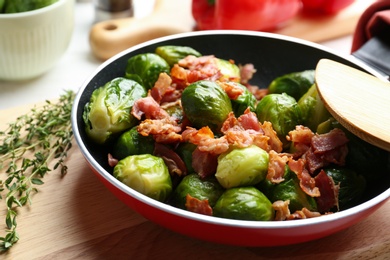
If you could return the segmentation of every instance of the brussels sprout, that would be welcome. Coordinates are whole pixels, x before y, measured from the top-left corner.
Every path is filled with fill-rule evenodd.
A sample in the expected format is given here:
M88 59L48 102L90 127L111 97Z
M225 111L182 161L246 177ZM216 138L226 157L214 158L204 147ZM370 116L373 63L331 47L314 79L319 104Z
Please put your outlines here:
M267 152L260 148L254 145L245 148L235 149L222 154L218 158L218 164L215 176L221 185L226 189L234 187L255 185L264 179L268 170L269 156Z
M30 11L42 8L50 5L58 1L59 0L6 0L0 0L0 11L2 11L2 8L4 13L16 13Z
M173 193L172 200L174 206L185 209L186 198L187 194L191 195L191 196L200 200L208 200L210 206L213 207L217 201L224 191L223 187L222 187L214 177L209 177L205 179L201 179L198 174L192 174L185 176L174 191Z
M84 107L83 118L87 135L92 140L97 143L100 144L106 143L109 138L113 135L118 134L132 127L138 122L137 119L132 116L130 112L135 101L146 96L147 92L142 86L135 81L123 78L116 78L97 89L92 94L90 100Z
M285 181L278 183L273 183L269 180L265 179L257 186L259 190L263 192L272 202L279 200L285 201L290 200L289 207L290 211L294 212L298 210L302 210L304 207L312 211L317 211L317 205L316 200L312 197L306 194L300 187L300 183L295 173L291 171L287 165L285 167L285 172L283 177Z
M336 185L340 185L338 198L340 211L346 209L356 205L359 202L363 195L366 187L366 182L363 176L358 174L354 171L350 169L344 168L328 168L324 169L327 175L331 177Z
M189 142L184 142L186 143L180 143L176 149L175 151L181 158L184 162L186 166L188 174L189 173L193 173L195 172L192 166L192 154L194 150L195 150L197 146Z
M194 127L199 128L205 126L209 126L211 130L219 132L222 125L232 110L231 102L226 92L215 82L206 80L202 80L191 84L185 88L182 94L181 100L184 113Z
M126 78L132 79L138 82L142 85L147 89L151 89L154 85L158 78L160 74L164 72L168 74L170 73L170 67L168 63L162 58L158 55L153 53L146 53L142 54L138 54L128 59L126 70Z
M179 46L168 45L164 46L160 46L156 48L155 53L160 56L167 61L167 62L171 67L179 61L189 55L194 55L192 56L200 57L201 55L199 52L192 48L187 46Z
M315 83L309 89L298 101L298 105L301 111L302 124L310 128L314 132L316 132L318 125L330 118L331 116L325 107L319 95Z
M280 94L285 93L297 100L302 97L315 82L314 79L314 70L306 70L306 71L290 73L279 77L273 80L270 84L268 88L268 93L271 94L275 93Z
M168 169L162 158L147 154L142 154L140 155L132 155L120 160L113 170L113 175L120 181L131 188L149 197L162 202L166 201L172 191L172 183Z
M276 132L281 141L286 145L286 137L291 130L295 129L295 126L301 124L301 112L296 100L292 97L284 93L280 94L269 94L265 96L261 99L257 105L256 109L256 113L258 118L260 122L268 121L272 123L273 128Z
M272 204L266 196L261 192L257 189L253 187L239 187L229 189L224 192L219 199L213 209L213 215L217 217L244 220L265 221L269 221L274 219L274 215L275 213Z
M249 107L252 112L256 111L255 110L257 101L255 96L243 85L239 83L234 82L230 82L229 84L233 84L238 87L244 90L244 91L237 99L233 100L231 100L232 108L236 117L238 117L243 114L245 110Z
M114 144L112 152L113 156L117 159L120 160L130 155L145 154L153 154L154 146L154 140L152 136L144 136L138 133L136 125L134 127L121 134Z
M216 63L222 75L222 79L221 77L220 80L226 80L240 82L240 71L239 67L235 64L229 61L223 59L217 58L216 59Z

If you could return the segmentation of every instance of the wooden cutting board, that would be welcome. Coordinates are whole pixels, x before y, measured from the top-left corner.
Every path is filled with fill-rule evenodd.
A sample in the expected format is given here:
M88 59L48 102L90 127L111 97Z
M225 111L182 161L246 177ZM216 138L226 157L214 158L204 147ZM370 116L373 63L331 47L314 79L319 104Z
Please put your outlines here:
M191 10L191 0L155 0L155 6L153 11L150 15L140 18L125 18L105 21L95 24L90 31L90 47L95 56L103 60L107 59L123 50L145 41L160 37L194 30L195 22L192 17ZM317 15L309 16L300 14L279 27L279 29L272 32L316 42L321 42L343 36L353 34L358 20L365 9L376 0L356 0L353 4L336 15L331 16Z
M126 206L110 193L91 171L84 160L78 148L75 144L69 153L67 163L69 169L67 175L62 178L58 171L51 171L44 179L44 183L33 197L31 206L19 210L18 227L20 238L19 242L8 252L0 255L0 259L14 260L37 259L70 259L74 260L105 259L263 259L273 258L282 259L361 259L390 259L390 231L388 219L390 218L390 200L369 217L356 225L338 233L319 240L296 245L271 248L249 248L220 245L193 239L170 231L147 220ZM29 110L32 106L23 106L11 109L0 111L0 129L4 130L7 123L11 122L18 116ZM0 199L0 220L3 226L5 208L4 201ZM5 172L1 169L0 174L3 180ZM0 232L4 235L2 227Z

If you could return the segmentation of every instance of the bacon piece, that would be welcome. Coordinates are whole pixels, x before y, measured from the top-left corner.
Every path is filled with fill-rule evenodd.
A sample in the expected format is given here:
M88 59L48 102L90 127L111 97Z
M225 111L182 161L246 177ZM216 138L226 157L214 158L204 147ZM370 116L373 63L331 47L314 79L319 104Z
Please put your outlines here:
M227 93L228 97L232 100L236 100L243 92L244 94L244 90L231 82L219 82L219 86L221 86L223 90Z
M275 211L275 216L274 220L277 221L283 221L287 219L290 215L289 204L290 201L289 200L285 201L280 200L273 202L272 206Z
M183 131L182 135L183 141L190 142L198 146L197 148L201 151L205 152L209 152L213 154L221 154L229 149L229 144L225 136L223 136L220 138L214 138L214 134L208 126L206 126L198 130L194 128L190 127Z
M250 93L251 92L255 97L257 101L261 100L264 96L268 94L268 90L267 88L263 89L259 88L258 86L252 85L246 85L246 86Z
M321 212L325 212L329 211L333 208L335 207L339 209L338 201L339 185L335 185L335 184L332 178L327 175L324 170L321 170L319 174L314 178L316 183L316 186L319 188L321 196L316 199L317 203L318 209Z
M155 143L155 146L153 154L162 158L166 164L171 175L172 176L182 176L187 174L187 169L185 165L185 164L179 155L171 149L165 145L157 143Z
M153 87L152 89L151 87L151 95L156 102L159 103L160 103L166 93L172 92L174 89L175 88L171 88L172 79L171 78L168 74L164 73L160 73L158 78Z
M336 128L325 134L316 135L312 137L311 147L302 157L306 159L309 172L313 175L319 169L332 163L342 166L345 165L345 160L348 153L348 149L347 144L348 140L342 130Z
M283 181L284 181L284 179L285 167L288 160L288 157L285 155L279 154L272 150L269 153L269 159L268 170L267 174L266 179L272 182L273 183L279 183Z
M113 154L108 153L108 164L110 167L114 167L118 164L118 160L111 155Z
M251 112L249 108L247 108L242 115L239 116L238 121L241 126L246 130L250 129L261 132L264 134L264 132L258 119L255 113Z
M289 132L287 137L285 138L289 141L291 141L294 149L294 158L298 158L300 157L310 149L312 140L314 134L310 129L310 128L300 125L299 125L294 128L296 129Z
M287 220L292 220L301 219L312 218L321 216L322 215L318 212L313 212L307 209L308 208L304 208L301 210L295 211L295 212L287 217Z
M241 81L240 79L241 84L242 84L246 85L256 72L256 70L253 64L246 64L244 65L239 65L240 75Z
M182 141L182 137L181 134L177 134L182 130L180 126L175 121L168 118L157 120L147 119L143 121L137 126L137 130L141 135L146 136L153 135L155 141L162 143L173 143Z
M149 91L148 96L144 98L138 99L134 104L132 108L131 114L136 118L140 120L143 115L148 119L161 119L169 117L169 115L166 111L162 109L158 103L154 100Z
M217 163L218 155L217 155L207 152L200 151L197 147L193 152L192 157L192 166L194 170L201 178L205 178L212 175L216 172L218 161Z
M275 130L273 129L272 124L271 122L265 121L262 125L262 129L265 135L269 137L268 143L270 147L270 149L275 151L277 152L281 152L283 149L283 144L280 139L279 139Z
M200 200L191 196L192 195L188 194L186 196L186 201L185 206L187 210L192 212L210 216L212 216L213 212L213 211L207 199L205 200Z
M307 194L312 197L318 197L320 196L320 192L318 188L316 185L314 178L311 177L308 171L305 167L305 160L300 158L301 159L295 160L289 157L288 164L288 165L293 172L297 174L297 176L300 181L300 186L303 191Z

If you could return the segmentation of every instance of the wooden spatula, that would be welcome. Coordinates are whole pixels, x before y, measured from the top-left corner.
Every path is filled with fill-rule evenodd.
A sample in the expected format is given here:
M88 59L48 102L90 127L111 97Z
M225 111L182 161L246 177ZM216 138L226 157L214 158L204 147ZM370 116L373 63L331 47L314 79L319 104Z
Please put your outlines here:
M357 136L366 141L385 150L390 151L390 83L358 70L340 63L331 60L321 59L317 65L315 74L315 78L319 94L325 106L335 119L341 123L344 127Z

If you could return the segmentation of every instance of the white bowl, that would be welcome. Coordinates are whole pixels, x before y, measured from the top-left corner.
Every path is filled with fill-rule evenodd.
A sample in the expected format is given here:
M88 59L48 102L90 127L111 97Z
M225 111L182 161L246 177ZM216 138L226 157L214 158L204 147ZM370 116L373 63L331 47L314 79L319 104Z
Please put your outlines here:
M41 75L50 69L57 62L67 49L73 32L74 20L74 0L58 0L58 2L43 8L26 12L6 14L0 14L0 80L23 80L32 78Z

